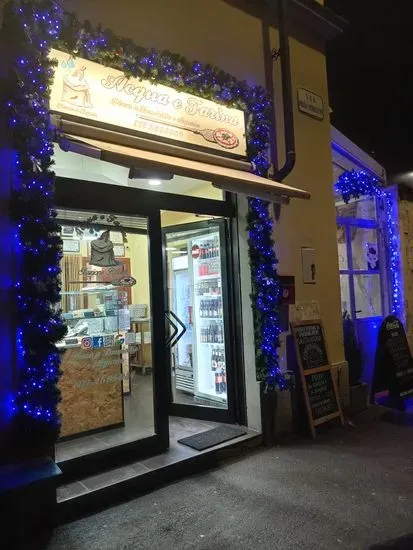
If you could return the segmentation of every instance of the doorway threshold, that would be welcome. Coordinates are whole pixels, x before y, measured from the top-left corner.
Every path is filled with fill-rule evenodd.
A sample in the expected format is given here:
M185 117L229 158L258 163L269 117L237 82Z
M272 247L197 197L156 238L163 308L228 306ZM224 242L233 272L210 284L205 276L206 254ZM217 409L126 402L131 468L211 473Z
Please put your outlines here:
M61 524L66 523L95 512L154 490L166 484L210 468L216 467L224 462L241 456L262 444L262 435L255 431L246 429L247 433L229 441L204 450L198 451L179 443L179 439L221 426L226 424L184 418L170 417L170 446L168 450L160 454L121 466L113 468L103 473L83 478L57 488L57 522Z

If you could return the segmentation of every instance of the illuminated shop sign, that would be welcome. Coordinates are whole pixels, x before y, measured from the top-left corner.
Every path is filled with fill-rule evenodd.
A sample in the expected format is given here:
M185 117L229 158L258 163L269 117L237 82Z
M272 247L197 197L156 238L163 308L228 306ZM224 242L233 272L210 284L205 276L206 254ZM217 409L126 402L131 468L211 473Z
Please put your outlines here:
M223 152L229 152L238 156L246 156L245 122L243 111L227 107L199 97L148 81L125 76L122 72L81 58L73 58L66 53L52 49L49 57L57 60L54 82L51 91L50 110L120 127L183 143L205 147Z

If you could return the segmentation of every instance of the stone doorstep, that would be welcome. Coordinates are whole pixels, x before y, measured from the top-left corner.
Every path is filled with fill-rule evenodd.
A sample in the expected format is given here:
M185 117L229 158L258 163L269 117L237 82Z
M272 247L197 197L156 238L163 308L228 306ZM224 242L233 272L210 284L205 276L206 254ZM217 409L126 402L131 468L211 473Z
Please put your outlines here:
M224 462L240 458L262 444L262 434L249 430L248 434L206 450L202 451L195 451L177 443L164 453L144 460L114 469L99 475L78 480L59 489L62 498L58 498L57 511L57 524L64 524L84 516L152 491L166 484L220 465ZM106 475L107 481L103 483ZM182 446L185 450L181 452Z

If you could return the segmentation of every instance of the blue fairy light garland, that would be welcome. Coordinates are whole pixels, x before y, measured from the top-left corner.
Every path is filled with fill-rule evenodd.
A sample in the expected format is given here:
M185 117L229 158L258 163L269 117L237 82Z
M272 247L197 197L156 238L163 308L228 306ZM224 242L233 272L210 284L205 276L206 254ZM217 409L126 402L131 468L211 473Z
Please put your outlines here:
M391 310L392 314L399 317L403 317L404 313L403 296L403 284L401 272L400 253L400 239L399 234L397 204L392 195L391 191L383 189L380 185L377 178L363 171L347 171L340 175L335 185L335 191L340 194L346 204L352 199L357 199L363 196L375 197L383 201L385 212L386 227L387 231L388 259L391 284Z
M18 384L13 407L15 418L26 434L56 436L60 428L58 408L59 395L58 386L60 356L55 344L64 337L65 328L55 306L60 300L59 278L61 254L61 242L55 218L53 195L54 174L51 170L53 150L53 137L48 108L49 89L53 76L53 64L47 56L52 47L122 70L127 75L151 80L245 111L247 118L248 155L258 175L266 176L269 166L267 154L270 136L271 114L271 100L263 88L242 82L214 66L189 62L180 55L139 48L132 41L116 37L113 33L79 22L74 14L65 14L57 1L49 0L14 0L5 15L4 24L15 60L6 107L15 153L15 188L12 213L16 228L15 235L17 266L17 279L15 284L18 324L17 332ZM248 225L252 279L252 305L254 310L257 378L271 388L286 386L278 361L280 325L279 314L279 283L276 269L277 261L272 237L273 223L267 202L249 198Z
M10 5L5 15L4 26L11 50L16 55L10 82L10 92L5 106L12 139L14 155L14 184L11 202L11 214L15 229L15 271L14 288L16 304L16 348L18 385L13 400L13 416L19 441L26 445L32 442L41 445L44 438L50 439L57 435L60 423L57 407L59 392L57 385L59 374L60 356L55 343L62 339L66 331L55 305L59 300L59 265L61 257L61 242L53 208L53 193L54 175L51 169L53 149L48 107L48 89L53 73L52 63L48 59L49 44L60 32L62 9L52 2L33 3L19 2Z

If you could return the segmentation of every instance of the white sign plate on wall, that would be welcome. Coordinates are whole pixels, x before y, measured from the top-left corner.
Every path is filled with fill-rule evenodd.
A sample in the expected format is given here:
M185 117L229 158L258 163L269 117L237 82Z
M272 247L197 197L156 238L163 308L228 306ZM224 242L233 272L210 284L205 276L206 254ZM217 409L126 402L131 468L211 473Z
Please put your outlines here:
M211 101L144 80L128 78L120 71L80 58L72 58L66 53L52 49L49 57L58 61L51 90L50 110L63 113L172 140L245 157L246 153L245 120L243 111L217 104Z
M322 97L310 91L303 88L298 88L297 93L298 108L300 112L304 113L311 117L321 121L324 119L324 109Z

